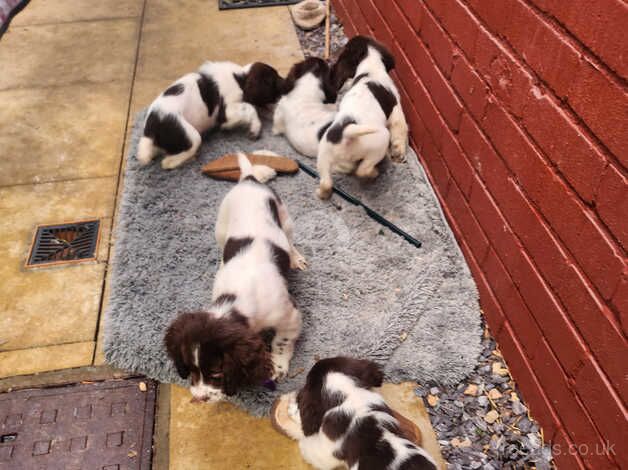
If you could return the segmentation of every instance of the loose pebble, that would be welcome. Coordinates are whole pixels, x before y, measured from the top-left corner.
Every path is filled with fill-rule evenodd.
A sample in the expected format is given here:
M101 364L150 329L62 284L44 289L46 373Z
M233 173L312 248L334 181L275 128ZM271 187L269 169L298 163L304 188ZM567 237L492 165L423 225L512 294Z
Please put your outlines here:
M431 394L427 397L428 404L432 407L435 407L438 402L439 402L439 398Z
M486 414L484 418L487 423L491 424L495 422L499 417L499 413L496 411L495 410L491 410Z
M474 384L469 384L465 390L464 393L466 395L476 396L478 392L478 386Z
M147 390L147 386L145 382L139 382L138 385L139 390L142 392L146 392Z

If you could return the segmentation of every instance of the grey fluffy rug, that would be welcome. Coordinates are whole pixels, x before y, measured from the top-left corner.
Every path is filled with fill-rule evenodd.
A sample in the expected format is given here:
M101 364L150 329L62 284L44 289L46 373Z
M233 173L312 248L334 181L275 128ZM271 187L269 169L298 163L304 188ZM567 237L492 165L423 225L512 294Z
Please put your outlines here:
M261 388L245 391L233 400L255 415L266 413L276 395L300 386L308 370L317 359L341 354L373 359L384 366L389 381L457 383L474 368L480 348L480 316L476 289L464 260L444 220L432 191L417 163L399 165L387 164L374 184L363 185L352 177L338 178L335 182L424 243L419 250L366 216L363 210L334 195L330 202L320 202L314 195L316 181L305 173L277 178L271 184L285 201L294 220L296 245L309 261L309 270L291 273L290 289L304 317L303 331L291 365L291 377L274 392ZM167 325L180 312L202 309L209 305L213 278L221 256L213 237L214 223L219 203L233 183L215 181L199 173L202 164L228 152L267 149L314 164L312 160L298 155L284 139L270 135L268 121L260 141L249 141L244 132L214 133L204 142L198 159L171 172L161 170L158 160L146 168L140 168L134 156L143 116L138 116L132 137L123 193L116 229L110 295L105 322L105 355L110 364L166 382L181 383L164 351L162 338ZM408 161L415 162L417 157L410 155Z

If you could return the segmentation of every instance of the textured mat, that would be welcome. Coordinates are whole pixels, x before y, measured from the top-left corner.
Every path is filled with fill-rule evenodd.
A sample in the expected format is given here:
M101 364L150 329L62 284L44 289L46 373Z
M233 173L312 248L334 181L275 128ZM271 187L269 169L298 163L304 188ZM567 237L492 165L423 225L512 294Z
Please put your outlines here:
M294 220L296 245L309 261L309 270L290 274L290 290L304 316L303 332L291 364L291 377L273 393L263 388L243 392L234 400L256 415L267 412L276 394L297 388L316 359L341 354L370 358L384 365L388 380L451 383L459 382L474 366L480 349L481 323L476 289L462 256L442 216L436 199L417 162L400 165L388 164L374 184L363 185L352 177L338 178L335 182L424 243L418 249L366 216L363 211L334 195L329 202L320 202L314 195L316 180L302 172L294 176L282 176L271 183L285 202ZM213 181L199 172L203 163L229 152L268 149L314 164L312 160L297 155L284 139L270 135L268 121L261 139L255 143L247 139L244 132L214 133L203 145L198 159L170 172L161 170L158 160L146 168L140 168L134 156L141 129L137 127L133 131L125 177L124 191L115 230L111 290L105 322L105 357L114 366L139 372L161 381L181 383L164 351L162 337L170 321L180 312L206 308L210 302L212 282L221 255L212 234L218 205L233 183ZM410 154L408 161L416 162L416 157Z

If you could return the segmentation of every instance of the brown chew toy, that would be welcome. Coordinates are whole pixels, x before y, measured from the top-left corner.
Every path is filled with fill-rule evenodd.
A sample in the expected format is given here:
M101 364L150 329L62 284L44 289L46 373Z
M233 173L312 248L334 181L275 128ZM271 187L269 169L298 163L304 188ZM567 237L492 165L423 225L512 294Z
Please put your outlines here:
M240 177L240 172L236 154L227 154L206 164L202 169L203 173L215 179L233 181L238 181ZM279 174L285 173L292 174L297 172L299 168L297 162L287 157L256 154L246 154L252 165L264 165L272 168Z
M293 438L288 431L291 428L300 428L288 414L288 408L292 394L284 394L276 399L272 407L270 414L271 423L275 430L288 437ZM399 423L400 430L407 439L419 446L422 446L422 435L418 426L407 418L393 410L393 414Z

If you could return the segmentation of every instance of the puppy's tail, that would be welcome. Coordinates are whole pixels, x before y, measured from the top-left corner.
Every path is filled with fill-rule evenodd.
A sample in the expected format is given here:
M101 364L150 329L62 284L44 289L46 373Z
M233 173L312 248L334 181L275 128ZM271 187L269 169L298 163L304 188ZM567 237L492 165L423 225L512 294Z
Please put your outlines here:
M142 136L139 141L137 153L137 159L142 165L146 165L151 162L157 152L157 148L155 147L152 139L146 136Z
M253 176L259 183L265 183L276 176L276 171L273 169L265 165L252 165L247 156L243 152L238 152L238 162L240 169L240 181L241 181L249 176Z
M366 125L350 124L344 129L343 134L343 141L346 140L355 139L365 135L376 133L378 129Z

